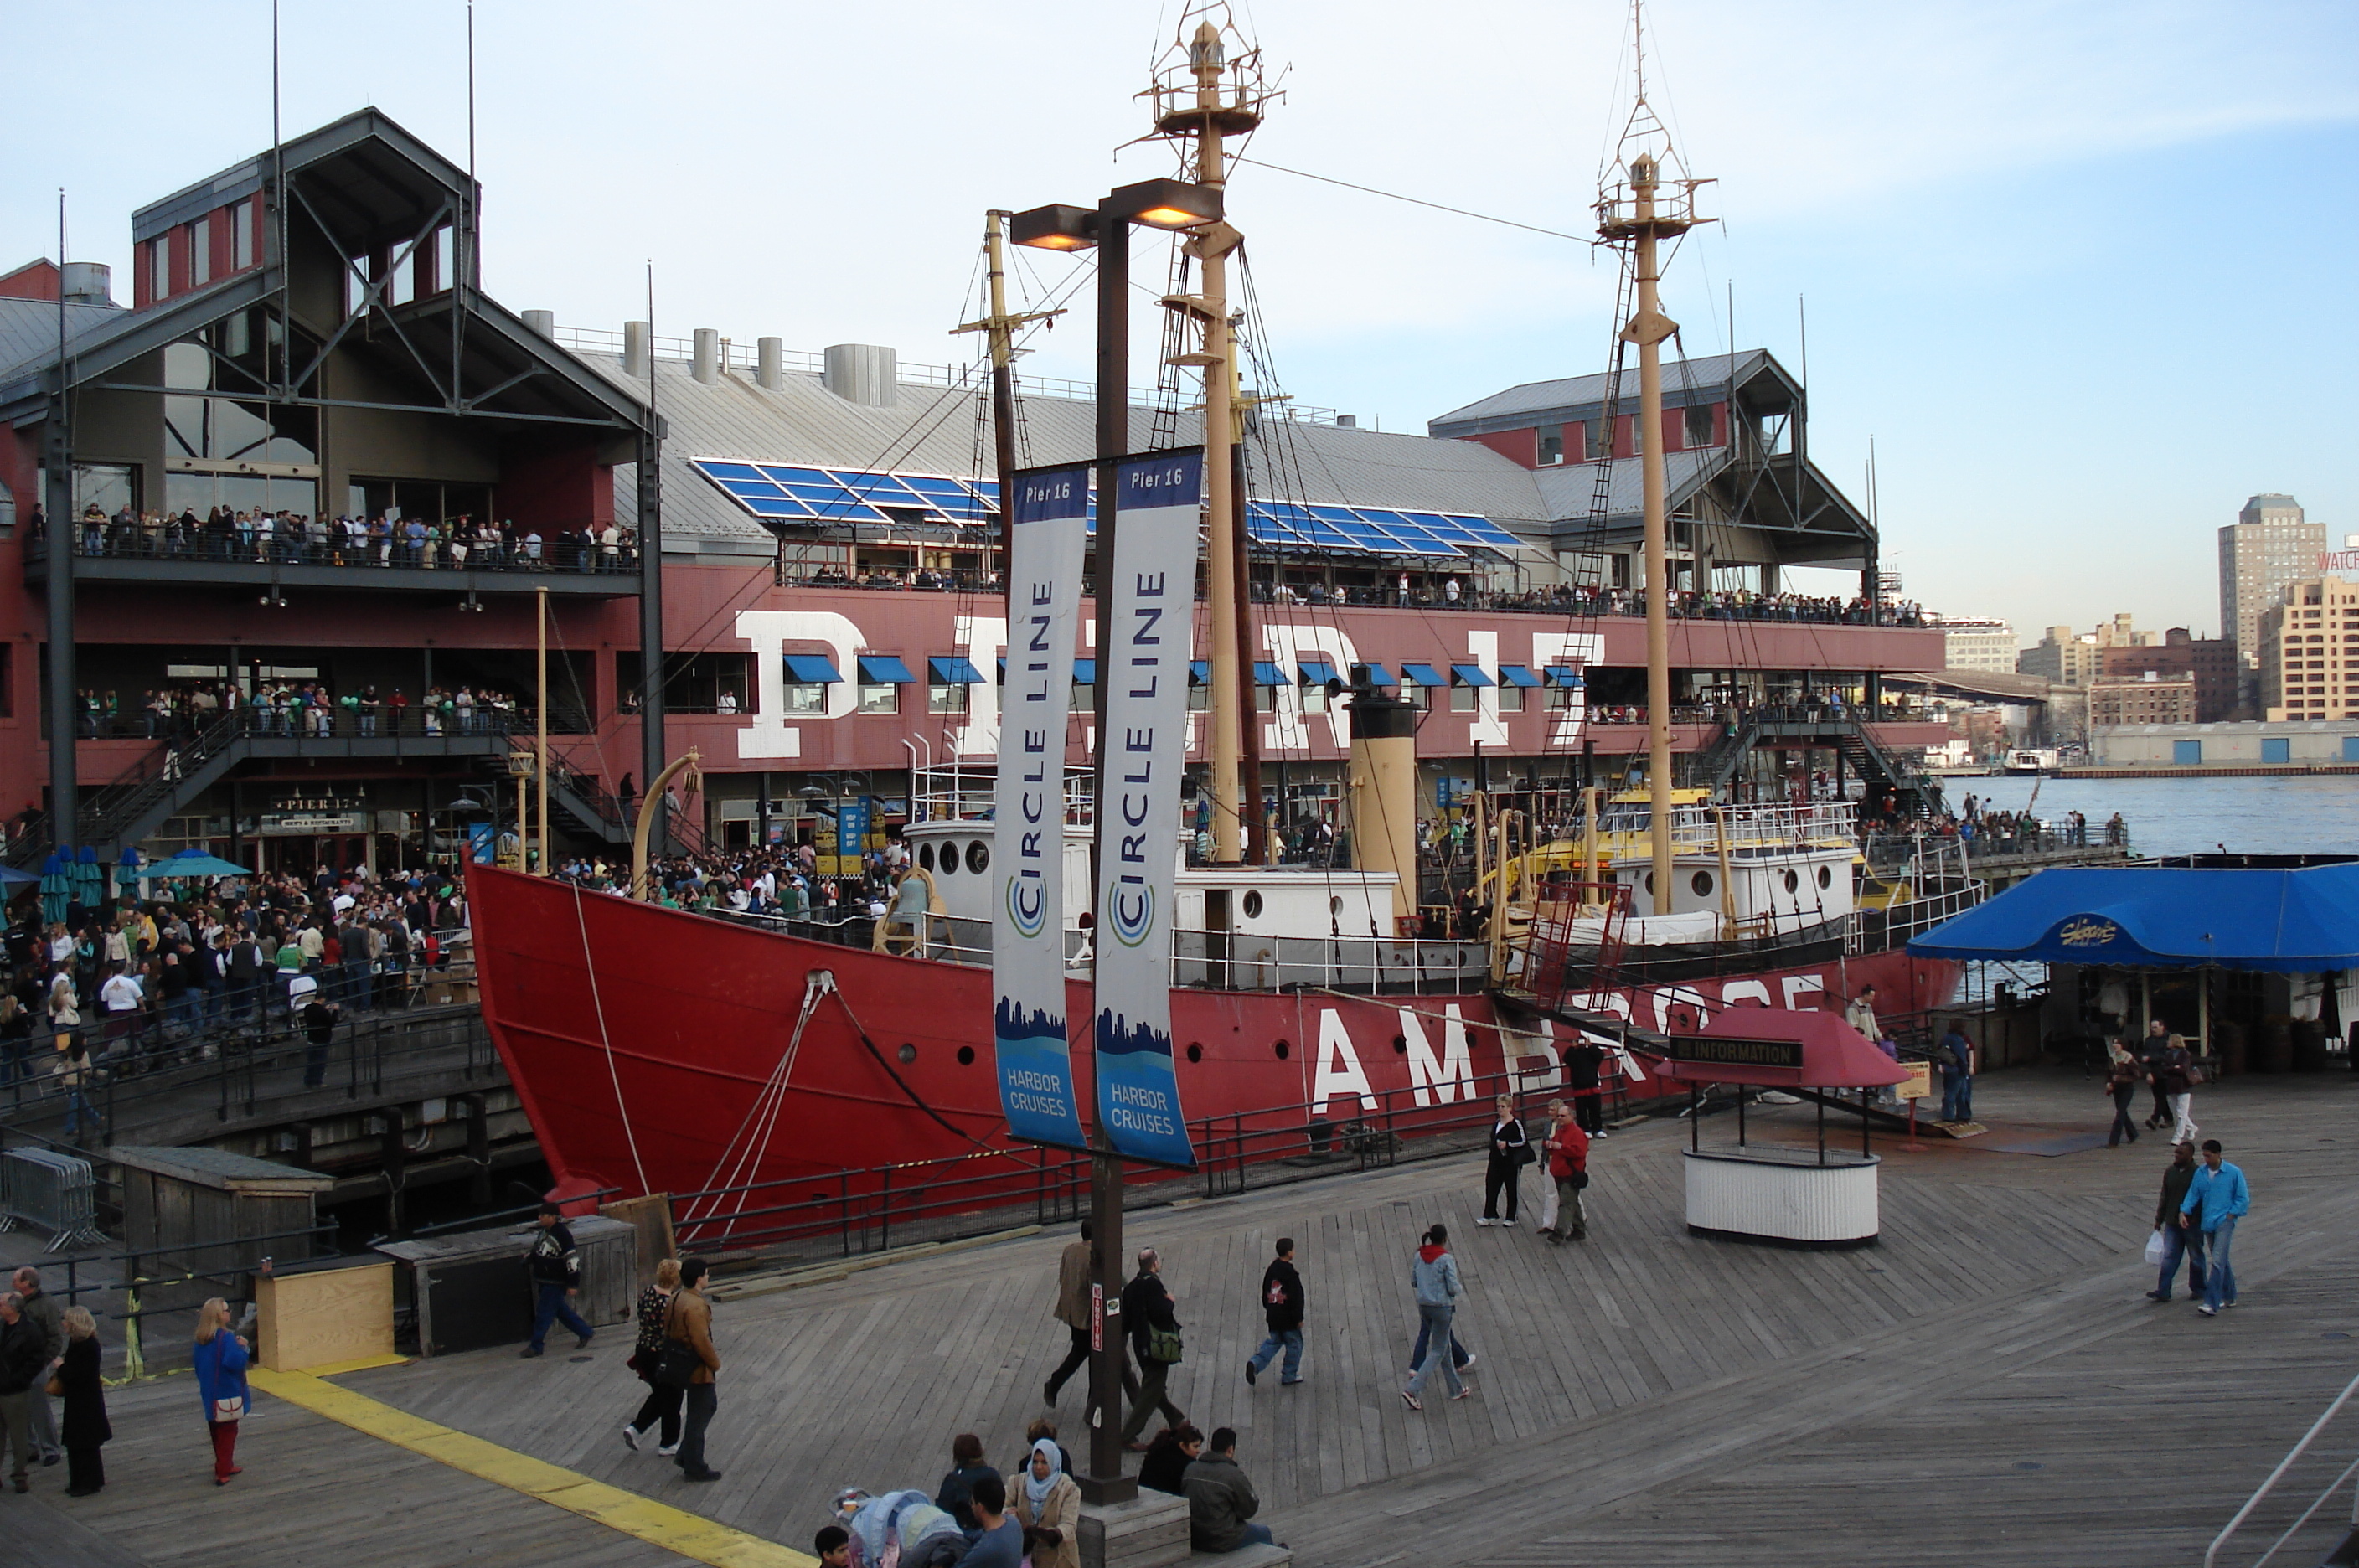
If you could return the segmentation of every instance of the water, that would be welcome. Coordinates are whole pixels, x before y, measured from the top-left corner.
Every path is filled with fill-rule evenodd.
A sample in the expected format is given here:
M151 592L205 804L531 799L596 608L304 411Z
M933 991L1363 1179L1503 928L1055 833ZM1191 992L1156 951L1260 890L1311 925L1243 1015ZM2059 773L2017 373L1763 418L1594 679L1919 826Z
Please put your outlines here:
M1942 779L1945 798L1955 810L1970 792L1992 808L2014 811L2027 808L2038 785L2037 815L2052 823L2074 810L2086 815L2092 842L2102 842L2101 824L2117 811L2130 823L2133 847L2143 854L2173 855L2215 851L2222 844L2231 853L2359 855L2359 775L2104 779L1958 777Z

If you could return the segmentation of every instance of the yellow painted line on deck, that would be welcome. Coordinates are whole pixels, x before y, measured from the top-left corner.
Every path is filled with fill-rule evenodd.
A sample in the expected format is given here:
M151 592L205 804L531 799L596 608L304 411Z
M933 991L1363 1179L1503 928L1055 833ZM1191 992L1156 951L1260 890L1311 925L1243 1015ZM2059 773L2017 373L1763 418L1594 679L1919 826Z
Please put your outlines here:
M378 1439L716 1568L818 1568L813 1557L680 1508L671 1507L409 1413L328 1382L311 1373L274 1372L255 1367L248 1378L260 1390Z

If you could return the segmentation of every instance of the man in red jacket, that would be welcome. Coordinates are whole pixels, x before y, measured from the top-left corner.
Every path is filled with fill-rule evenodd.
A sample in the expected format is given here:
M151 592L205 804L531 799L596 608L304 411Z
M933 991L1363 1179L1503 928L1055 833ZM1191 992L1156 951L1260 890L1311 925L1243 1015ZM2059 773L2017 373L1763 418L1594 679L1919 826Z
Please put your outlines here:
M1541 1234L1553 1243L1586 1239L1586 1222L1582 1192L1588 1183L1586 1166L1590 1143L1589 1136L1576 1122L1561 1101L1550 1107L1551 1121L1541 1144L1549 1175L1554 1181L1557 1216L1553 1226L1544 1225Z

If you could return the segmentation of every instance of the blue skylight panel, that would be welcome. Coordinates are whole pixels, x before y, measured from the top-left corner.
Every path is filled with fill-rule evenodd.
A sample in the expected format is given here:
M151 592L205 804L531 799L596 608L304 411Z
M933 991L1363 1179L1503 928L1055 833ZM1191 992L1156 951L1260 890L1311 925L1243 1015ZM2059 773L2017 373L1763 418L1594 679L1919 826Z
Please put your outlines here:
M788 498L750 497L742 499L742 504L757 517L775 519L808 519L812 515L806 504Z
M772 479L785 485L832 485L835 483L824 471L814 468L772 464L761 464L761 473Z
M754 465L747 463L701 460L691 460L691 465L710 478L719 482L733 480L761 481L765 475Z
M908 506L918 501L916 495L896 476L888 474L835 472L832 476L853 495L864 500L884 505Z
M742 499L751 500L757 497L782 498L784 493L778 485L764 480L724 479L718 482L723 490Z

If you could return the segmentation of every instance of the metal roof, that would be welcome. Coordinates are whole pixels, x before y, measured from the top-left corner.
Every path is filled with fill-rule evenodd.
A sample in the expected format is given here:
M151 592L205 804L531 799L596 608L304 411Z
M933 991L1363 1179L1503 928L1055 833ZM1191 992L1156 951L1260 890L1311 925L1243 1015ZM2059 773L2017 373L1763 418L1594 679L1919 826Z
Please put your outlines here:
M687 362L658 357L655 364L657 406L665 422L664 548L669 553L770 554L775 536L690 466L693 458L722 458L864 472L988 476L992 459L981 387L901 383L890 408L853 403L827 390L817 375L788 373L773 391L739 371L723 371L712 384L696 381ZM1475 442L1265 419L1249 439L1250 488L1256 496L1278 494L1307 503L1478 515L1525 537L1544 540L1548 513L1532 473ZM1034 394L1024 397L1024 425L1030 465L1087 460L1095 451L1093 403ZM1154 410L1132 408L1132 446L1186 444L1201 440L1199 418L1183 412L1158 436ZM646 383L624 377L617 355L591 353L575 356L614 384L645 397ZM618 516L635 511L636 472L628 463L615 469Z
M30 367L53 364L57 354L59 302L0 297L0 384L5 384ZM69 353L88 334L131 313L119 305L96 306L69 303L66 310Z
M1582 412L1603 407L1611 374L1600 374L1530 383L1512 387L1429 420L1429 432L1438 436L1462 436L1528 417L1555 416L1576 419ZM1741 384L1769 369L1785 376L1767 351L1756 350L1667 361L1663 367L1664 396L1667 408L1709 400L1733 380ZM1634 361L1625 368L1616 411L1636 412L1638 396L1637 368Z

